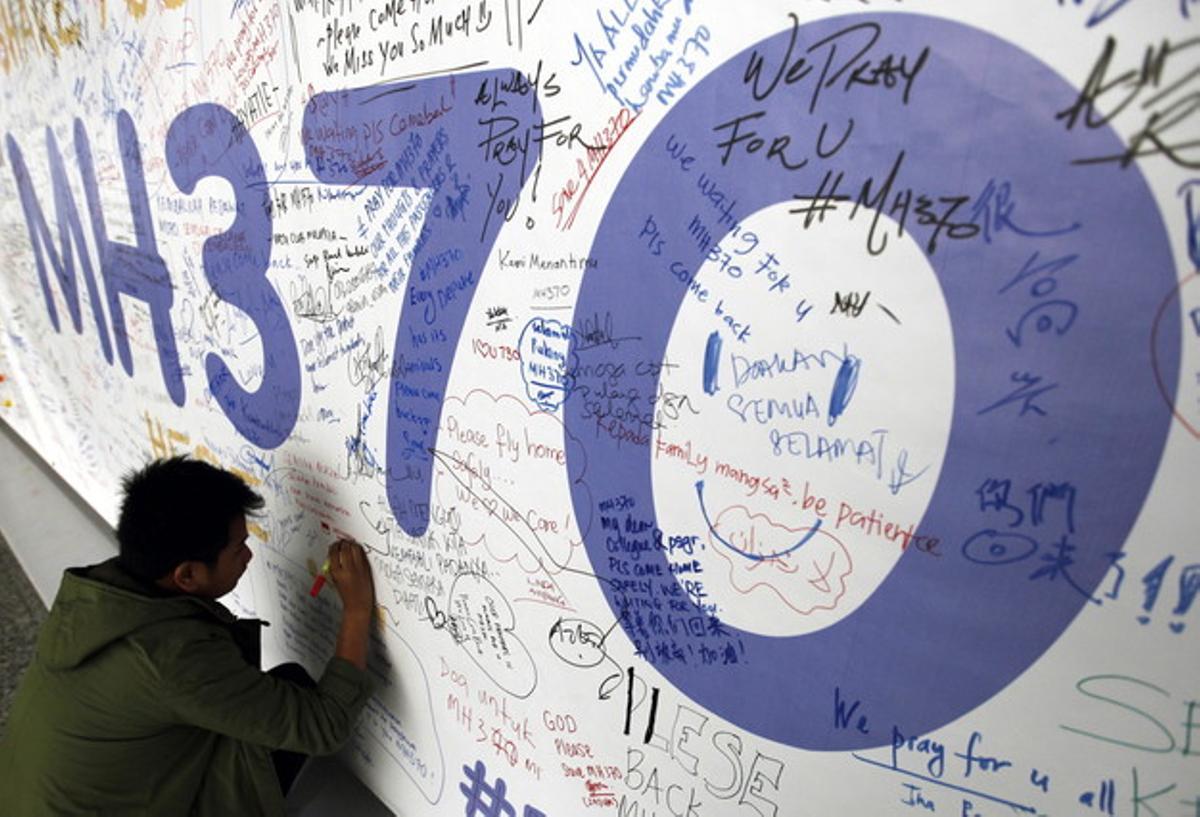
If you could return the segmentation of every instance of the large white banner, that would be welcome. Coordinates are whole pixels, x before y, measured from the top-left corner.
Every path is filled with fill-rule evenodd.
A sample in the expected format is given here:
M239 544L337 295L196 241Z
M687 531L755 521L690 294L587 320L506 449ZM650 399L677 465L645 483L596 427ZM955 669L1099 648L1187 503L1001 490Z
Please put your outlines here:
M827 1L603 0L113 0L97 3L10 0L1 5L0 414L110 521L121 474L153 457L185 453L234 469L268 499L251 526L257 555L229 606L271 621L269 655L319 668L333 650L337 598L307 592L331 538L349 534L368 547L380 594L371 669L379 685L347 754L358 775L399 814L479 817L877 815L1200 816L1200 552L1193 511L1200 455L1200 5L1191 0Z

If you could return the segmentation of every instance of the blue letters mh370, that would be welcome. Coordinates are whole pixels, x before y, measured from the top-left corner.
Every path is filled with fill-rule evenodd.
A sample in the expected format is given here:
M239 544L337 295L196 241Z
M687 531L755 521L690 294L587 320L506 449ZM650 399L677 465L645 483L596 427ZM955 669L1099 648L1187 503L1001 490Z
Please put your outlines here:
M389 502L403 529L417 536L427 527L433 429L437 429L451 362L479 277L499 230L513 212L521 189L540 156L542 134L539 105L531 105L523 115L505 117L505 131L497 136L493 119L478 115L475 88L504 87L511 71L495 70L428 79L419 82L326 92L313 97L306 106L302 134L308 166L318 181L330 184L431 189L435 202L445 195L451 204L428 209L411 266L428 272L408 279L405 303L436 298L437 310L403 309L400 315L393 360L406 362L391 369L387 434L388 473L405 473L406 479L388 481ZM256 389L245 389L219 354L211 351L204 360L209 389L237 432L261 448L276 448L289 438L299 415L303 381L295 336L281 297L267 278L272 247L270 188L255 141L232 112L216 103L200 103L178 113L168 129L165 147L167 166L178 189L189 194L203 178L218 177L232 185L237 215L230 228L203 243L203 269L216 297L244 312L254 324L262 347L263 379ZM126 374L134 374L121 296L143 301L149 309L164 385L174 404L185 405L186 392L171 314L175 286L156 243L136 129L128 112L117 115L117 135L137 243L125 244L109 239L87 133L80 119L74 125L74 148L83 183L100 270L98 283L84 239L82 223L54 133L47 127L46 141L59 237L56 245L19 145L10 133L6 140L51 323L61 331L51 280L56 281L77 333L83 331L78 265L106 362L114 360L109 327ZM437 125L447 136L458 166L454 176L432 179L393 172L408 142L401 139L361 140L357 136L402 112L437 110ZM409 338L415 333L427 340L417 349ZM429 263L452 256L455 264ZM468 179L475 193L463 195Z

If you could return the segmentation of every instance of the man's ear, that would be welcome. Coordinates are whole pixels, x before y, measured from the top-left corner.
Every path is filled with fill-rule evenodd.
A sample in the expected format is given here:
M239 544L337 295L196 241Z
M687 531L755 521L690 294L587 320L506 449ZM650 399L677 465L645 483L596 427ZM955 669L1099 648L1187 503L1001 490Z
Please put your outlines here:
M194 560L188 560L181 563L174 568L169 575L169 579L174 588L184 593L194 593L201 589L205 579L205 572L202 563Z

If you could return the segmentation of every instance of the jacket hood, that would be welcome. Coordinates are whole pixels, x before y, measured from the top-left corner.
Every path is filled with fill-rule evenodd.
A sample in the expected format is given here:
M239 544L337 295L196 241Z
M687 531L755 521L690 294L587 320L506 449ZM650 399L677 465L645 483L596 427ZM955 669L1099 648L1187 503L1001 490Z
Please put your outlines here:
M37 650L48 669L63 670L77 666L102 649L146 626L174 618L213 617L228 624L236 618L217 602L186 595L169 595L126 574L115 558L94 566L67 570L39 636Z

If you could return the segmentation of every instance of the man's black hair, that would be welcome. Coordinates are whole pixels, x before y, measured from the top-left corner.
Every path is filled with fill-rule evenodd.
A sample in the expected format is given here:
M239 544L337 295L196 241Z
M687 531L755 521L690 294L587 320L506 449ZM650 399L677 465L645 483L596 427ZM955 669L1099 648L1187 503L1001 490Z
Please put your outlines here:
M219 553L228 543L230 525L239 515L262 509L264 499L236 475L202 461L177 456L152 462L140 470L128 474L122 481L124 494L116 533L119 544L119 561L125 570L144 581L153 582L166 576L183 561L199 561L213 566Z

